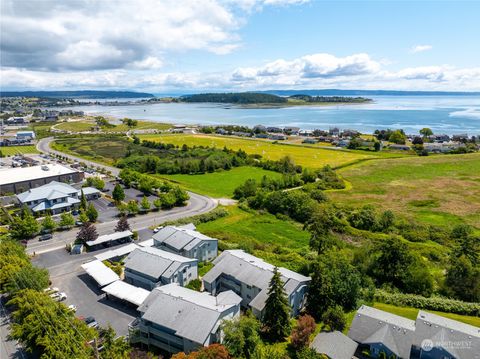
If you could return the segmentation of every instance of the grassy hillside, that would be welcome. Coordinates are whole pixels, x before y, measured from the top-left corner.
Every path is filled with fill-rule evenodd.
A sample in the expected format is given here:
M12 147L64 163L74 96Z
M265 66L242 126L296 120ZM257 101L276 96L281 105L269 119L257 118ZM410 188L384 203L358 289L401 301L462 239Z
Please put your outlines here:
M464 155L445 155L425 157L417 157L371 161L344 168L338 172L348 181L350 190L329 193L332 200L354 205L373 204L385 209L389 209L428 224L452 226L461 222L465 222L480 228L480 153Z
M184 144L191 146L195 145L200 146L214 146L220 148L226 147L235 150L241 149L250 154L260 154L266 159L277 160L287 155L291 156L297 164L308 167L315 168L320 168L328 164L335 167L361 160L367 159L378 158L379 156L373 153L362 153L342 150L328 149L323 149L306 146L302 146L286 145L265 140L251 139L232 137L208 135L183 135L162 134L160 135L144 135L138 136L142 139L167 143L171 143L180 146Z
M143 121L138 121L137 126L130 128L126 125L122 123L111 127L106 127L102 128L102 131L107 132L125 132L131 130L141 130L150 129L161 130L165 130L169 129L172 125L162 123ZM93 126L95 126L95 120L83 120L81 121L73 121L60 123L54 127L60 130L76 132L90 131Z
M230 170L196 175L181 174L169 175L159 175L157 176L177 183L183 187L197 193L208 195L217 198L228 197L232 197L234 189L243 184L246 180L252 178L260 181L265 174L269 177L276 178L282 177L280 173L271 171L267 171L256 167L245 166L243 167L237 167Z

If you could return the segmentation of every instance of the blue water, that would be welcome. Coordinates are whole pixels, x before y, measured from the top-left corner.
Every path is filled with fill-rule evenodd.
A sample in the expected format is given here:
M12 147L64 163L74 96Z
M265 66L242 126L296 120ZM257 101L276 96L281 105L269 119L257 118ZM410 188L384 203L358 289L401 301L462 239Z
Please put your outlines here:
M120 118L127 117L168 123L183 124L232 124L252 126L259 124L270 126L295 126L304 129L328 129L335 126L344 129L354 129L367 133L372 133L375 129L396 128L403 128L407 134L417 133L422 127L430 127L436 134L444 134L467 133L471 135L480 135L480 96L415 96L409 97L379 96L373 97L374 103L359 105L327 106L305 106L265 109L255 109L243 108L221 104L184 104L172 103L144 105L103 106L99 105L87 106L78 106L74 108L92 114L101 114Z

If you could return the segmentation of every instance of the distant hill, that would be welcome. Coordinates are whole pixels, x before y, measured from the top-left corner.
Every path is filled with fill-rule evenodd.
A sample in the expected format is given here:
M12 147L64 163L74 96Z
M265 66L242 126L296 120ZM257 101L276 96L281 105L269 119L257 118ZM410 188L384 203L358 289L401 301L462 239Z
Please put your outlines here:
M61 98L94 99L102 99L125 98L150 98L155 96L153 94L147 93L128 91L101 91L86 90L82 91L5 91L0 93L1 97L30 97L53 98Z
M476 96L480 95L480 92L470 92L426 91L402 91L380 90L351 90L329 89L322 89L320 90L314 89L308 90L273 90L257 91L260 93L272 94L280 96L306 95L315 96Z

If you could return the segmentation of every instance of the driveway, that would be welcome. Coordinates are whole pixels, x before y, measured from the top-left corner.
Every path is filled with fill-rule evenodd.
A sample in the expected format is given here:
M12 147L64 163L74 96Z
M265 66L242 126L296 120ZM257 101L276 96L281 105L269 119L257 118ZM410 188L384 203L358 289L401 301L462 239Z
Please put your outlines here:
M76 317L84 317L93 316L102 328L111 325L115 330L118 335L127 335L128 331L128 325L137 315L136 309L132 307L114 300L108 300L93 279L81 268L81 264L93 259L94 255L102 252L105 250L71 256L63 249L59 249L54 251L42 254L32 259L32 263L38 267L45 268L49 270L52 286L60 288L58 289L67 294L67 299L63 302L67 305L73 304L77 306Z
M113 203L106 199L102 197L97 199L88 201L92 203L94 203L93 204L97 211L99 215L98 218L98 222L110 222L116 220L118 220L117 215L118 215L118 211L116 207Z

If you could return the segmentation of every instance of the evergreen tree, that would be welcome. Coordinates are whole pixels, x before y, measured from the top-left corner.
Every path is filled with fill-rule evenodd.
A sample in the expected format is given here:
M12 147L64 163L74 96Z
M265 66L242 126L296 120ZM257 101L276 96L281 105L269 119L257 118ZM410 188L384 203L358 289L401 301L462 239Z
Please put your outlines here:
M283 287L283 283L277 267L275 267L274 272L269 284L268 293L268 297L265 304L265 311L262 320L266 333L270 339L277 342L282 341L289 335L291 327L290 322L290 308Z
M116 203L119 203L125 199L125 194L123 189L121 185L120 184L116 184L112 192L112 197Z
M83 209L85 212L87 209L87 200L84 194L83 189L81 191L80 205L80 209Z
M97 239L98 238L98 234L95 227L92 223L88 222L87 222L82 225L82 226L76 237L77 242L84 244L89 241L93 241Z
M130 226L127 220L127 216L123 215L124 216L121 216L115 228L116 233L117 232L121 232L129 230L131 230Z

